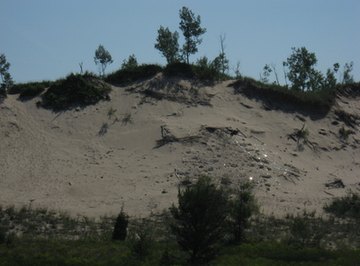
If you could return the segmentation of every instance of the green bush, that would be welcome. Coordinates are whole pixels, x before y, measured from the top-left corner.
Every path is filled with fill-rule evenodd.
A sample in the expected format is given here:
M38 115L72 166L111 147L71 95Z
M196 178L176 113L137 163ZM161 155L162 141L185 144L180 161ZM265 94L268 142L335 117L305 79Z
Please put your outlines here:
M108 95L111 90L110 86L100 80L94 75L90 73L86 73L82 75L80 74L71 74L64 79L58 81L51 85L49 89L42 95L42 101L41 105L46 108L48 108L57 111L65 110L77 106L84 106L96 103L101 100L108 99Z
M325 205L324 209L325 211L334 215L340 218L347 218L360 219L360 194L356 194L354 193L343 197L334 199L330 204Z
M142 65L123 68L115 72L108 75L105 79L108 82L113 84L126 85L126 84L153 77L154 76L158 73L162 71L162 67L158 65L152 64L144 64Z
M189 253L189 263L194 264L199 264L206 263L215 257L219 250L219 247L224 235L225 224L225 220L227 216L227 208L228 202L226 193L222 189L218 188L212 183L208 177L201 177L194 185L183 189L179 188L178 197L178 206L173 205L170 210L175 222L171 225L171 229L176 238L178 243L183 250Z

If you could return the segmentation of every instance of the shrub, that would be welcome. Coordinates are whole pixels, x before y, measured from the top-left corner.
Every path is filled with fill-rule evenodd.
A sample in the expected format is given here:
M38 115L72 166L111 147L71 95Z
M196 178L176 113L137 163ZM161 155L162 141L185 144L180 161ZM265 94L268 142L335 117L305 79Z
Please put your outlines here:
M133 69L137 67L138 67L138 63L135 55L133 54L129 56L128 59L125 59L122 64L121 67L121 69Z
M64 79L58 81L51 85L49 89L42 96L42 106L57 111L68 109L75 106L84 106L96 103L101 100L108 99L108 95L111 90L110 86L109 86L90 73L86 73L82 75L80 74L71 74Z
M162 71L162 67L158 65L150 64L144 64L136 67L127 68L121 69L115 72L108 75L105 79L108 82L115 84L123 85L145 79L150 78L154 76L158 73Z
M140 219L140 220L136 222L133 234L134 232L132 247L132 251L136 258L140 260L144 260L150 253L151 247L154 241L153 240L153 232L151 227L150 226L150 221L147 219Z
M189 186L183 189L179 187L178 196L178 207L173 205L170 209L174 222L171 226L172 231L176 237L178 243L184 251L188 252L190 256L188 261L192 264L199 264L208 262L217 254L219 245L223 237L225 219L227 215L227 197L225 192L221 189L212 184L208 177L201 177L193 186Z
M320 217L315 217L315 212L307 212L305 210L303 214L299 214L295 216L291 216L287 217L289 220L289 235L287 243L292 246L296 248L309 248L320 247L321 240L330 232L329 228L331 225L331 221L325 221Z
M324 209L325 211L334 215L340 218L347 218L360 219L360 195L355 193L354 193L343 197L334 199L330 204L325 205Z
M127 235L127 230L129 219L128 215L122 209L117 217L114 227L112 238L114 240L125 240Z

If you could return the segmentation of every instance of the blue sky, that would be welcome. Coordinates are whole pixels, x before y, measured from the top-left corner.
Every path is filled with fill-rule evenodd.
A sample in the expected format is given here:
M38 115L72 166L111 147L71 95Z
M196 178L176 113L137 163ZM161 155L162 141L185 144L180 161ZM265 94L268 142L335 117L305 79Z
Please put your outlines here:
M85 70L97 72L93 59L95 49L102 43L111 54L115 62L106 71L110 72L119 68L123 60L134 53L140 63L156 63L165 64L165 60L154 47L157 31L160 25L167 26L172 30L178 30L179 18L178 13L181 6L186 6L202 17L202 24L207 30L198 53L189 58L193 61L205 55L213 59L219 52L219 35L226 34L226 52L233 68L239 60L242 74L257 78L265 64L272 63L277 66L280 76L282 72L282 63L291 52L291 47L305 46L309 51L317 53L318 67L323 72L334 63L354 62L354 75L356 80L360 80L360 0L246 0L205 1L201 0L184 1L180 0L136 0L128 1L112 0L0 0L0 15L0 53L4 53L11 64L10 72L16 82L20 82L60 78L70 73L79 71L79 63L83 62Z

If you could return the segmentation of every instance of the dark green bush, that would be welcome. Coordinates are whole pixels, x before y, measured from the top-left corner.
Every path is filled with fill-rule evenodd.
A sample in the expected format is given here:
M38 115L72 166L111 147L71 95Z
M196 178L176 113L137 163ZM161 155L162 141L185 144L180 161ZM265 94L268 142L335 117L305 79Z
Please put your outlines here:
M194 264L199 264L206 263L215 257L219 250L219 246L224 236L225 222L227 215L227 209L228 201L226 193L221 189L212 184L208 177L201 177L194 185L183 189L179 188L178 197L178 206L173 206L169 209L175 221L171 226L172 231L176 237L178 243L183 250L189 253L189 263Z
M334 215L340 218L349 218L360 219L360 195L354 193L343 197L334 199L331 203L326 205L324 208L325 211Z
M265 84L250 78L245 77L232 84L236 92L242 93L251 98L261 99L271 106L282 108L289 105L289 108L298 108L298 107L315 111L318 113L327 113L335 102L336 94L336 88L332 88L314 91L299 91L290 89L286 86L281 86L273 84Z
M158 73L162 71L162 67L158 65L152 64L142 64L144 65L135 66L131 67L123 68L115 72L108 75L105 79L108 82L113 84L126 85L126 84L145 79L150 78L154 76Z
M65 110L77 106L84 106L96 103L101 100L108 99L108 95L111 90L110 86L100 80L94 75L90 73L86 73L82 75L80 74L71 74L64 79L58 81L51 85L49 89L42 95L42 106L56 111Z
M121 211L117 217L113 232L112 239L115 240L125 240L127 235L127 230L129 219L128 215L122 210Z

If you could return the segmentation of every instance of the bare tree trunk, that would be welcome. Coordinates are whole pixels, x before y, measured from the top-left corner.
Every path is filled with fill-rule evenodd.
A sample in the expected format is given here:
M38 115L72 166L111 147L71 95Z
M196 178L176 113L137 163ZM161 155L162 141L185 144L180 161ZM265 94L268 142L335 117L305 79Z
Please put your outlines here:
M275 64L271 64L271 68L273 69L275 76L277 84L278 85L280 86L279 79L278 78L278 74L277 73Z

